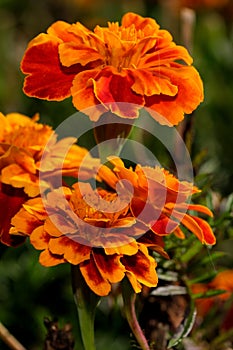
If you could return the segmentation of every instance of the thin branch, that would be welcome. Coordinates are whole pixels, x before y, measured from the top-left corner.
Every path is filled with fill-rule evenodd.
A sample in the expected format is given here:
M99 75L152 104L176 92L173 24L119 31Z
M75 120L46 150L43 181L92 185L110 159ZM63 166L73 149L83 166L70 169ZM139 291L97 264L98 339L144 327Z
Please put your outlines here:
M15 350L26 350L26 348L10 333L4 325L0 322L0 339L2 339L4 343L8 346L9 346L10 349Z

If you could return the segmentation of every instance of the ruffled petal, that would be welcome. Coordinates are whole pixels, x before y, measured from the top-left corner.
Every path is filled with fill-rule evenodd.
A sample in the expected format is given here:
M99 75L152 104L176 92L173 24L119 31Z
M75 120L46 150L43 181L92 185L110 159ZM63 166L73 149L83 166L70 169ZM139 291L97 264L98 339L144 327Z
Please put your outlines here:
M80 264L80 270L87 284L91 290L95 293L100 296L104 296L108 295L111 289L111 285L110 284L101 274L98 269L92 256L91 254L90 260Z
M94 249L93 253L93 257L96 265L103 278L107 280L111 283L116 283L120 281L124 278L125 274L125 270L124 266L121 262L120 260L121 256L119 255L105 255L100 252Z
M77 69L64 67L61 66L58 53L58 46L61 42L61 40L49 34L40 34L29 46L24 55L21 65L22 72L27 75L24 84L24 93L30 96L50 100L55 100L59 101L71 96L70 88L71 89L73 79L77 73Z
M151 115L157 120L156 113L153 113L153 111L159 113L162 117L167 119L167 125L175 125L179 123L184 117L184 113L191 113L203 100L203 85L200 77L198 73L194 67L179 66L179 68L171 67L159 67L157 72L159 76L163 76L169 78L172 84L178 86L178 93L174 96L163 95L159 95L150 96L145 98L145 106L152 110ZM157 121L161 123L161 119Z

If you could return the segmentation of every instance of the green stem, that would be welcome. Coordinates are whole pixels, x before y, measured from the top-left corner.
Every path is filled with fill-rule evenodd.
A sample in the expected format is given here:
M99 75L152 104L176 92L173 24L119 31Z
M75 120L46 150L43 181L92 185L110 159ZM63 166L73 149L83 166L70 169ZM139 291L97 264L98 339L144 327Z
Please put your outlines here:
M94 337L94 323L96 306L97 306L101 298L94 293L93 293L87 285L80 271L79 266L71 265L72 284L75 302L76 302L79 319L80 325L81 334L84 347L85 350L96 350L95 344Z
M124 309L127 320L134 335L138 343L141 347L142 350L150 350L150 348L141 328L138 322L136 315L135 308L136 294L133 290L128 280L125 278L122 282L122 294L124 305Z

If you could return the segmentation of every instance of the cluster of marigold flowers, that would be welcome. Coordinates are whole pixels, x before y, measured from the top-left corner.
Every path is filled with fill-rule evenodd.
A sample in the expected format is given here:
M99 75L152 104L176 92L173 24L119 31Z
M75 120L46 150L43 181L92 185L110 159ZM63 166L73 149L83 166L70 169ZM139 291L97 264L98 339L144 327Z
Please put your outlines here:
M51 127L39 123L37 116L31 118L15 113L0 117L0 202L2 209L0 216L0 239L2 243L12 246L22 243L28 237L34 248L41 251L39 261L43 266L52 266L62 263L78 265L87 284L97 295L104 296L110 292L112 284L122 281L126 276L137 294L144 286L152 287L157 286L156 261L152 253L154 251L168 259L164 244L164 237L173 234L182 239L191 232L204 244L215 245L215 237L207 221L196 214L212 216L211 211L205 206L191 203L191 196L200 191L192 183L181 181L163 168L138 165L127 168L121 159L113 155L107 160L111 166L101 164L100 159L92 157L86 149L78 146L75 139L58 139ZM174 125L183 119L185 113L191 113L203 99L203 89L201 79L195 68L191 66L192 59L185 48L175 45L170 34L160 28L154 20L130 13L123 16L122 25L110 22L107 28L96 27L92 32L78 22L72 25L59 21L52 25L45 34L41 34L30 42L22 61L22 71L27 74L23 91L30 96L52 100L60 100L72 96L74 106L80 110L96 105L95 113L89 116L92 121L99 120L103 113L110 110L116 118L138 118L140 108L150 108L152 116L163 124ZM66 185L65 176L73 177L75 184L71 186ZM121 108L118 102L128 103L132 108ZM61 156L68 144L70 148L65 157ZM93 178L98 184L97 188L92 188ZM62 183L53 179L64 178Z

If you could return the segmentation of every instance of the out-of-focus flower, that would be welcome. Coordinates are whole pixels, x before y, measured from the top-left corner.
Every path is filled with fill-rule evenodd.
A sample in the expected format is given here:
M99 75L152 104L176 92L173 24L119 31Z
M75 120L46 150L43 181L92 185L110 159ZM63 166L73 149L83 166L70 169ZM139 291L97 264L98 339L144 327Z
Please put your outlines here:
M11 226L11 220L14 215L18 212L22 205L28 198L22 189L18 189L0 182L0 209L1 207L0 214L0 242L6 245L11 246L16 246L25 241L25 236L17 236L9 235L9 231Z
M78 171L82 161L86 156L85 164L79 174L80 178L88 178L92 176L95 167L99 165L99 160L93 159L85 149L73 144L77 139L71 138L65 138L57 141L56 136L50 126L41 124L37 122L39 118L36 114L32 119L24 115L16 113L12 113L5 116L0 113L0 179L2 183L10 185L16 188L23 188L26 194L30 197L34 197L39 195L40 191L50 186L49 181L53 181L54 186L56 176L61 178L61 175L70 175L77 176ZM39 183L39 171L41 176L41 183ZM64 154L64 150L67 150L67 154ZM41 166L42 155L43 161Z
M229 3L229 0L181 0L181 6L184 6L189 7L194 9L215 8L221 8L225 6Z
M96 105L95 112L89 117L96 122L100 115L109 110L120 117L127 118L137 118L140 107L148 107L152 111L152 116L163 124L176 125L183 119L185 113L190 113L203 101L203 87L201 79L196 69L192 65L192 58L184 47L175 45L169 32L161 29L153 18L145 18L133 13L128 13L123 16L121 25L114 23L108 23L108 27L97 26L91 31L78 22L72 25L60 20L49 27L46 34L40 34L30 42L22 60L21 66L22 72L26 74L24 86L24 91L27 95L48 100L62 100L68 97L72 96L74 106L79 110L83 110ZM117 102L127 102L127 108L122 104Z
M109 157L109 161L113 164L114 167L112 171L104 165L99 170L99 176L105 180L114 190L118 184L118 192L127 193L127 182L122 182L123 179L127 181L133 186L133 195L131 199L131 209L134 216L148 226L155 234L163 236L172 233L176 234L179 238L184 238L184 234L181 228L183 226L196 235L199 240L203 243L211 245L215 244L216 239L209 224L203 219L189 212L194 211L205 214L209 216L213 215L211 211L205 206L196 204L189 204L188 202L193 194L199 192L198 188L191 183L184 181L180 181L174 176L164 169L157 166L155 168L137 165L134 170L125 168L123 161L119 158L115 157ZM129 190L132 194L132 189L130 186ZM119 186L119 179L121 182Z
M112 283L120 282L126 275L136 293L140 292L143 284L149 287L157 286L156 262L148 253L148 246L162 254L167 255L163 250L161 240L153 240L148 237L138 243L136 239L138 230L135 219L130 212L129 204L123 202L118 202L115 194L101 189L94 193L88 184L83 183L85 196L80 193L79 184L74 185L74 189L64 188L53 191L48 195L45 209L41 198L30 199L16 215L12 220L12 227L10 232L12 236L19 234L29 236L32 244L35 248L42 251L39 260L42 265L51 266L67 262L74 265L79 265L81 272L89 287L97 294L103 296L110 292ZM88 197L92 196L92 205L98 198L97 193L105 201L101 211L87 204ZM64 207L64 195L69 205Z
M220 290L224 293L209 297L201 297L196 299L197 315L203 319L214 306L217 309L222 309L223 305L228 299L232 297L233 289L233 270L225 270L220 272L215 276L213 280L208 283L197 283L192 285L191 288L194 295L199 293L203 294L211 291ZM228 329L233 326L232 318L233 306L233 302L230 308L223 317L221 324L221 328Z

